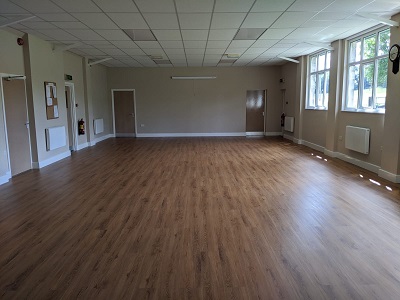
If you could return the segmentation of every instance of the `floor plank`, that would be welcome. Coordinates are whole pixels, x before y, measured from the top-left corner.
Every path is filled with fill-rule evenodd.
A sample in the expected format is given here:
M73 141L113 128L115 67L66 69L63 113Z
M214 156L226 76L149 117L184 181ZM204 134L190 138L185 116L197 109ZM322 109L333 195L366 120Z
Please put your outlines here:
M17 176L0 188L0 299L11 299L314 299L397 299L400 294L400 204L399 185L388 182L367 171L341 161L327 157L308 148L290 143L280 138L255 139L235 138L122 139L108 140L75 153L71 157L39 170L33 170ZM380 187L368 179L380 182Z

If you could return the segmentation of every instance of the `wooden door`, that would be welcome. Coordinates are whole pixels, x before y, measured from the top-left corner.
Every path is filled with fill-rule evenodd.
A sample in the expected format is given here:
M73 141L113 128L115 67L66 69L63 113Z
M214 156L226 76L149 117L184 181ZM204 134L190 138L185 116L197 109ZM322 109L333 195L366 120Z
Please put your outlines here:
M134 100L134 91L114 91L114 109L115 127L115 131L116 137L135 137L135 114L134 107L135 109Z
M31 169L32 166L31 161L30 136L29 135L29 126L26 101L25 84L25 80L12 80L8 81L3 78L3 86L6 120L11 170L12 177L13 176Z
M264 126L265 104L265 98L266 90L247 90L246 111L246 135L264 135Z

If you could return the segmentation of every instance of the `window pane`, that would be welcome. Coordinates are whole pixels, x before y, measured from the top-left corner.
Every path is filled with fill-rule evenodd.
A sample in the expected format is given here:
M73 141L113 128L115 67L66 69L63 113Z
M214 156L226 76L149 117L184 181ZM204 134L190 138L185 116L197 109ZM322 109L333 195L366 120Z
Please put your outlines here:
M363 59L367 59L372 58L375 56L376 36L377 35L374 35L364 38L364 44Z
M330 73L328 70L325 74L325 87L324 100L324 104L322 104L326 107L328 106L329 92L329 85Z
M379 56L388 54L390 47L390 30L388 29L379 33L379 45L378 54Z
M325 69L326 67L326 69L330 69L331 57L331 52L327 52L326 65Z
M362 99L362 108L373 108L374 104L373 97L373 91L372 93L373 88L374 68L374 63L369 63L371 64L367 64L363 65L363 72L364 78L363 82Z
M361 57L361 42L362 41L358 40L351 43L350 44L350 54L349 58L350 62L353 62L360 61Z
M315 102L316 96L316 76L315 74L310 76L310 82L309 99L308 106L311 107L315 107L316 101Z
M384 58L379 60L378 61L377 76L376 97L376 108L385 108L385 104L387 88L387 78L388 62L388 58Z
M314 72L317 70L317 58L318 57L314 56L312 57L311 58L311 69L310 67L311 70L309 71Z
M325 53L318 56L318 71L324 70L325 66Z
M319 107L324 106L324 96L325 78L325 74L323 73L319 73L318 76L318 86L317 99L318 101L317 106Z
M359 84L359 65L353 65L355 66L350 66L349 70L348 83L348 91L347 104L347 108L357 108L357 106L359 94L358 88Z

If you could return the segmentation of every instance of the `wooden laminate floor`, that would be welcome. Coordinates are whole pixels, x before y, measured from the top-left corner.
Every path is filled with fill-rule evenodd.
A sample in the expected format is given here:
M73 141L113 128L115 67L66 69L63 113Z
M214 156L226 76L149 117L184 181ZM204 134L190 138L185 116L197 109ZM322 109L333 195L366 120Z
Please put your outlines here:
M324 157L310 149L292 144L281 139L198 138L190 139L110 139L45 168L21 174L0 188L0 299L345 299L400 299L400 206L399 185L390 184L368 172L343 162ZM380 181L381 187L368 180Z

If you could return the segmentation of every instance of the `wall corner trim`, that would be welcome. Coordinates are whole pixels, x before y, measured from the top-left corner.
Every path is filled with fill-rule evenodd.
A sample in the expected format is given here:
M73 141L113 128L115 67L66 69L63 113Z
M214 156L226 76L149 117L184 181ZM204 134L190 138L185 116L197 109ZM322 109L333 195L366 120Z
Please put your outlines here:
M0 185L7 183L8 183L11 178L11 172L7 172L5 175L1 176L0 177Z
M88 141L88 146L93 146L100 142L105 140L111 138L115 137L115 134L107 134L109 135L105 135L94 139L93 141L89 142Z
M378 176L390 181L394 183L400 183L400 175L391 173L382 169L379 169L378 174Z
M32 163L32 168L35 169L39 169L54 163L58 161L68 157L71 156L71 152L70 151L66 151L66 152L61 153L50 158L42 161Z
M86 143L78 144L77 149L77 151L81 150L89 146L87 142Z

